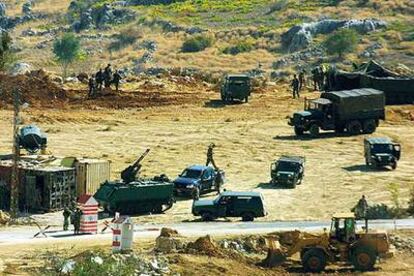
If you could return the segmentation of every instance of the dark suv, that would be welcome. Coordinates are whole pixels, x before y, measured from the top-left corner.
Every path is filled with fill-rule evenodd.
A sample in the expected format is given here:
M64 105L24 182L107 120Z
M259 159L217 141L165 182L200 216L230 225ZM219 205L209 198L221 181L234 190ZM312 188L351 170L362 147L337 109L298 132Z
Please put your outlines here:
M271 165L271 184L278 185L288 186L292 188L295 188L297 184L301 184L304 176L304 168L305 158L298 156L283 156L280 158Z
M379 138L366 138L364 141L365 159L367 167L373 165L373 166L380 167L391 166L392 169L396 169L397 165L397 162L400 158L401 152L401 148L400 144L396 144L386 137Z
M257 192L239 192L227 191L222 193L214 200L198 200L193 202L192 210L193 216L201 216L203 221L210 221L222 217L241 217L243 221L253 221L257 217L263 217L267 215L264 204L264 200L262 194Z

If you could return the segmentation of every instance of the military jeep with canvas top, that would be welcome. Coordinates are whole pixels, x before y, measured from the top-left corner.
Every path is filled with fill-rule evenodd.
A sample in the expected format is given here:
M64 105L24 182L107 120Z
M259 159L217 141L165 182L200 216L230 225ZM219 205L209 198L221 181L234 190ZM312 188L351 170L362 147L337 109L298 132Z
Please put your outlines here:
M386 137L379 138L366 138L364 141L365 161L367 166L371 166L382 167L391 166L392 169L396 169L397 165L397 161L400 159L401 153L401 148L400 144L396 144Z
M248 97L250 96L252 87L250 77L246 75L227 75L224 79L221 88L221 98L225 103L232 102L236 100L248 102Z
M283 156L272 163L271 168L271 184L278 185L288 186L292 188L295 188L297 184L301 184L304 176L304 168L305 158L298 156Z

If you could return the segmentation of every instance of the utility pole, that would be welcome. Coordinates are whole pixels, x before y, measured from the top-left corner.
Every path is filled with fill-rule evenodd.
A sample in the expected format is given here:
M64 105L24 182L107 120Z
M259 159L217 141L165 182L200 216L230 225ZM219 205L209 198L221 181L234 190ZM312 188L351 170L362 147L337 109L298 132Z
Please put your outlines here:
M13 92L14 100L14 105L13 128L13 156L12 175L11 180L10 203L10 210L13 217L17 216L19 209L18 203L19 201L19 170L18 165L20 158L19 133L18 135L20 120L19 116L20 106L20 97L19 92L16 88Z

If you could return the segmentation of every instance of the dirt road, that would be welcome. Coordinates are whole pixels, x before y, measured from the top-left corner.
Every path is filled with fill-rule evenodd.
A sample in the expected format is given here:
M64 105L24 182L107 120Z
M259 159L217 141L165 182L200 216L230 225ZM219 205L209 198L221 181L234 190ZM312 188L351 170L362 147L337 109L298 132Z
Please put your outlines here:
M388 186L394 183L400 187L399 201L404 207L408 198L408 191L413 182L414 150L414 125L407 115L414 110L412 106L388 107L388 122L382 122L374 136L389 136L402 144L402 159L397 170L372 171L365 167L363 156L363 135L352 137L324 134L318 139L296 139L292 129L286 123L286 117L303 106L303 101L291 99L285 87L273 86L264 91L255 93L248 104L221 105L218 94L209 90L187 91L189 97L198 94L194 103L181 102L166 106L139 108L111 109L98 106L68 107L61 109L30 109L24 112L24 123L36 123L48 133L49 149L53 154L61 156L79 156L102 157L112 160L113 179L146 148L151 148L151 152L143 162L143 174L149 176L165 173L171 178L176 177L187 165L204 163L207 144L213 142L217 145L215 158L218 165L225 170L229 181L226 185L228 190L255 190L263 192L269 214L264 220L309 219L328 219L333 212L348 211L362 194L366 195L369 203L391 203ZM283 154L302 155L306 157L305 180L295 189L278 189L268 186L270 162ZM139 217L139 222L174 222L194 219L190 212L191 200L179 200L175 206L164 215ZM11 111L0 110L0 152L8 153L11 148ZM308 92L303 96L314 97L318 95Z

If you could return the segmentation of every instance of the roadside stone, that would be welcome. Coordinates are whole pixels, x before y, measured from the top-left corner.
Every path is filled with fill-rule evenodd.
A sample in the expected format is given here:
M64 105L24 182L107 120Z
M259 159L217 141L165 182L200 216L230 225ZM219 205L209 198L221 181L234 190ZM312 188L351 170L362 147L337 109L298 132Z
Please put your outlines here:
M30 72L32 67L31 66L30 64L21 62L20 63L16 63L11 70L11 74L15 76L18 75L23 75Z

